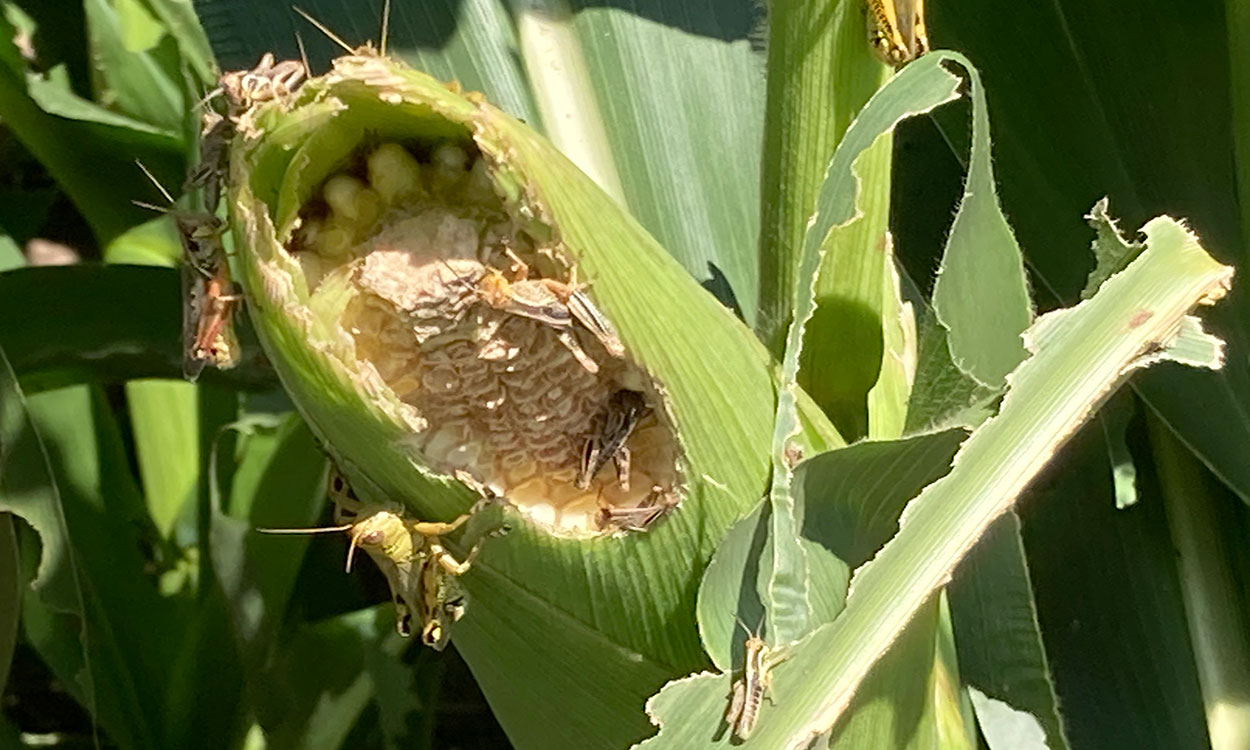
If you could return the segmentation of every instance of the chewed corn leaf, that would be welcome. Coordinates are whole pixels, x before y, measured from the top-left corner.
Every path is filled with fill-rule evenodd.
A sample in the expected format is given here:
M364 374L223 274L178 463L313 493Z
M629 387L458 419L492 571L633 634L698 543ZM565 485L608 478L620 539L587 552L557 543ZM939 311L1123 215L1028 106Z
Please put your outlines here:
M572 727L581 700L587 713L597 744L625 744L645 722L641 704L660 679L701 664L691 585L725 529L755 501L766 483L773 402L770 361L751 333L698 284L617 204L533 130L473 94L464 94L384 57L362 53L337 59L328 75L305 82L291 98L264 103L240 116L230 153L229 204L240 278L261 343L297 406L338 462L367 477L374 490L418 518L451 519L483 493L503 497L519 514L513 534L489 547L462 582L473 598L454 639L472 667L499 675L498 691L525 680L533 695L508 694L507 708L534 720ZM606 707L562 661L575 658L586 675L633 670L637 684L618 686ZM810 442L822 446L837 439L820 414L805 412ZM552 667L535 675L534 659Z

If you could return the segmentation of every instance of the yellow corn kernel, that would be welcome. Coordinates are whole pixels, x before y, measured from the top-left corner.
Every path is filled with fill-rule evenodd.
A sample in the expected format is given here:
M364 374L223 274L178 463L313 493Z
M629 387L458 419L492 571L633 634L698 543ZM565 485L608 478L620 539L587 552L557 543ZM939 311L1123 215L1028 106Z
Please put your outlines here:
M316 236L314 247L315 251L324 258L333 259L339 259L344 258L353 252L356 232L354 226L340 218L336 215L325 221Z
M419 196L422 191L420 165L408 151L397 143L386 143L374 150L367 158L367 171L370 184L388 206Z
M431 155L431 162L429 178L431 191L437 193L442 193L451 190L464 179L469 156L464 149L452 143L448 142L442 144L434 149Z
M365 188L364 184L354 177L344 174L338 174L328 179L323 188L323 197L336 218L354 221L358 219L357 208L357 197Z

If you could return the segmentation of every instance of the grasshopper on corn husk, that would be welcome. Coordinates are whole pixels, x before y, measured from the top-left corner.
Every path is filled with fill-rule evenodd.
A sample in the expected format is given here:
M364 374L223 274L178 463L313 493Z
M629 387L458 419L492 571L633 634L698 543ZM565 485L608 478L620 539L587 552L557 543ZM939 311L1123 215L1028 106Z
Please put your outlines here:
M328 480L328 494L334 505L336 526L301 529L259 529L265 533L321 533L346 532L350 539L344 570L351 573L356 549L363 549L374 562L387 580L396 610L396 630L403 637L412 635L414 616L418 622L421 643L437 650L444 649L451 635L452 625L465 614L468 598L457 577L468 571L479 553L486 538L507 533L506 525L491 531L476 542L461 561L444 546L443 537L460 529L491 498L484 498L468 512L449 522L416 521L406 518L399 509L365 503L357 497L341 472L333 467Z

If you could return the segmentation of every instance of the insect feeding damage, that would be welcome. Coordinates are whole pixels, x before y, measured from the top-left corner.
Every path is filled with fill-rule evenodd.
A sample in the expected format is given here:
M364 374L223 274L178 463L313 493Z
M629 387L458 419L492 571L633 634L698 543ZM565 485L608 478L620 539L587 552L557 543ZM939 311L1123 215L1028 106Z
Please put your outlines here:
M653 380L631 360L614 325L593 300L594 286L578 280L576 268L549 229L515 217L495 192L488 164L472 142L441 139L367 144L344 162L304 207L288 247L300 265L313 297L350 295L337 322L354 342L356 359L371 366L402 402L414 408L428 429L417 429L408 441L437 472L465 474L555 531L642 530L679 501L678 448Z

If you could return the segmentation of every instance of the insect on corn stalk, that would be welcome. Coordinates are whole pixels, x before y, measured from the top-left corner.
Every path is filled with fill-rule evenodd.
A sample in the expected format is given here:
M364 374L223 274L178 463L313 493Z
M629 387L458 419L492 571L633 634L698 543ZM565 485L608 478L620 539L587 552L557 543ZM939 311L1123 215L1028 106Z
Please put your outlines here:
M241 299L234 291L222 242L225 224L212 213L177 208L172 196L142 163L135 162L169 204L171 208L162 208L136 200L137 205L173 216L181 245L182 335L182 369L184 378L193 383L207 365L220 369L228 369L237 365L240 350L233 323L233 314Z

